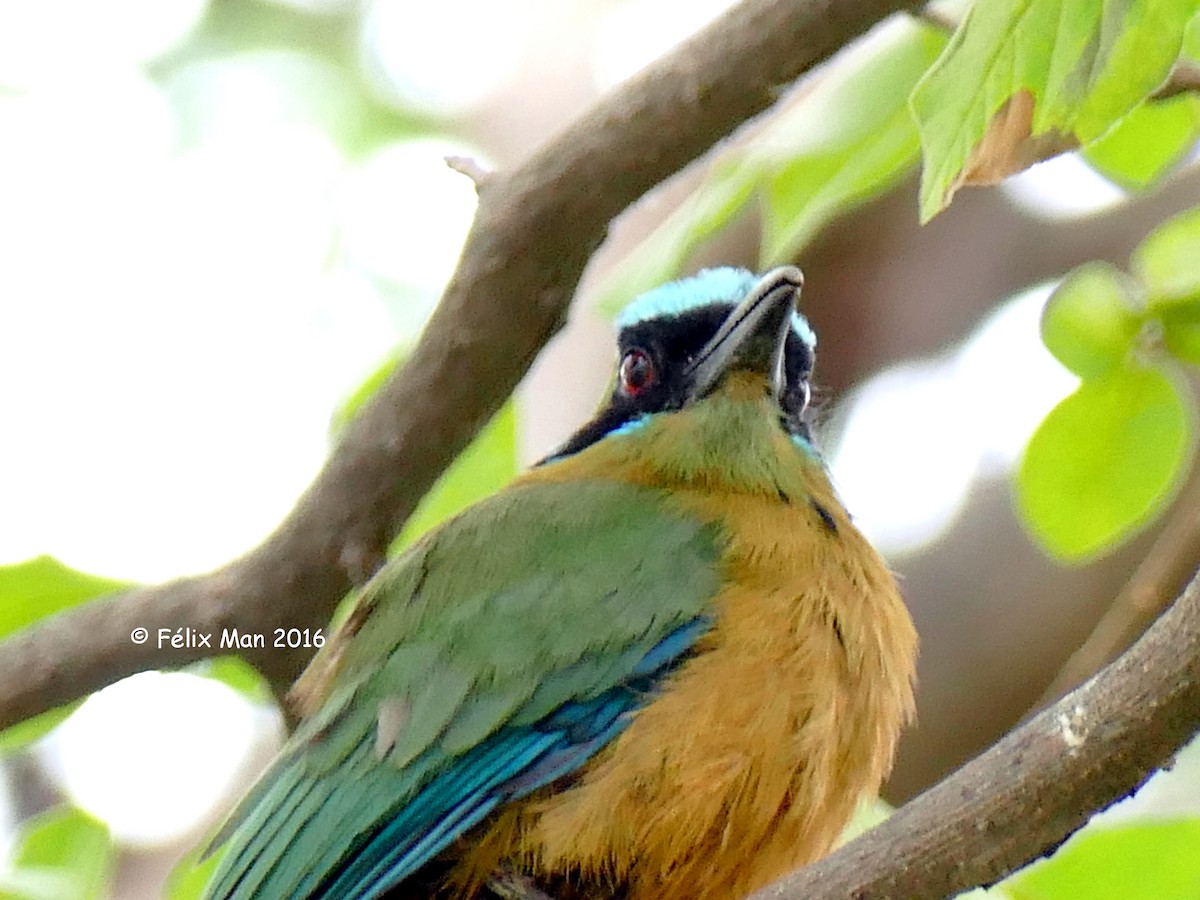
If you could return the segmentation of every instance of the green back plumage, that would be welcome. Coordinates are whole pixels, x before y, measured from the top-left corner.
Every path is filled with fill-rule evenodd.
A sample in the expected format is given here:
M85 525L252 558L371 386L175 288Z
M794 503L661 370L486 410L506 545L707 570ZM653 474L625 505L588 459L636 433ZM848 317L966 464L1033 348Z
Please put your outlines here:
M523 763L544 742L536 728L549 718L606 704L609 692L641 674L642 661L683 625L697 621L719 588L719 539L714 529L668 509L659 491L618 483L594 481L572 484L519 483L477 505L425 537L378 574L360 597L354 640L333 642L321 653L338 656L335 673L321 688L320 707L302 722L277 761L230 819L221 838L236 830L209 891L212 897L284 897L323 888L384 827L423 829L434 836L486 810L479 785L517 780L583 763L590 754Z

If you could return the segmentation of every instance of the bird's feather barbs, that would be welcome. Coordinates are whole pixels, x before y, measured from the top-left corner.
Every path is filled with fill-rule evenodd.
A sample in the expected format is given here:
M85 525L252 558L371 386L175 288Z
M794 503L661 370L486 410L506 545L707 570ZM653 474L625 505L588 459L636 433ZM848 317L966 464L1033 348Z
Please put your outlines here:
M293 691L303 719L283 751L222 832L230 844L208 892L211 898L429 897L444 889L461 898L487 898L487 879L500 868L526 875L561 900L595 900L617 894L630 900L735 900L829 850L862 795L876 792L890 765L899 731L911 715L916 636L891 574L842 508L809 437L806 410L816 340L796 309L800 271L784 266L760 277L733 268L712 270L643 295L618 318L618 373L601 408L560 450L501 491L433 530L381 570Z

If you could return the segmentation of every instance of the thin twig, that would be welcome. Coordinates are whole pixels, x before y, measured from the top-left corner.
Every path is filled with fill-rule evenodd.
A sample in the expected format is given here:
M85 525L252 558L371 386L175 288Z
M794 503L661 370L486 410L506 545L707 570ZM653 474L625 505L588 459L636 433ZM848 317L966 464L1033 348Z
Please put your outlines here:
M1200 63L1184 58L1177 61L1167 81L1158 89L1149 96L1154 100L1164 100L1185 93L1200 93Z
M444 160L450 169L466 176L471 179L475 186L477 191L482 190L493 173L483 166L473 157L460 155L447 155Z

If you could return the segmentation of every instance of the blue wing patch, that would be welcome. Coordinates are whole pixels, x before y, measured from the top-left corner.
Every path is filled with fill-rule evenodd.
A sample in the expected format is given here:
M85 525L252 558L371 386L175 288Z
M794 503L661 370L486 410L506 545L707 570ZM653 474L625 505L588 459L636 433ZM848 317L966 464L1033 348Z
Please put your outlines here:
M321 823L329 835L342 834L343 841L322 839L311 865L299 881L285 881L274 869L282 854L265 852L276 836L258 832L229 870L224 865L210 889L213 897L335 897L350 900L374 900L412 875L503 803L517 799L576 771L631 723L630 713L646 703L664 677L680 665L712 623L702 616L677 627L645 654L621 683L591 698L568 701L535 723L505 726L471 749L452 759L422 758L441 751L429 750L403 770L380 771L370 734L363 739L344 762L337 786L317 786L313 781L274 785L291 816L304 822L289 840L295 841L314 820L313 812L337 790L349 816L367 825L356 838L345 841L352 822ZM413 771L432 772L417 790L388 791L388 784L398 787Z
M503 730L465 754L437 776L357 853L354 859L323 892L330 896L372 900L402 882L501 804L520 798L575 771L631 723L627 714L642 705L662 677L677 667L697 639L711 626L708 619L697 619L675 629L646 654L625 682L588 701L571 701L534 725Z

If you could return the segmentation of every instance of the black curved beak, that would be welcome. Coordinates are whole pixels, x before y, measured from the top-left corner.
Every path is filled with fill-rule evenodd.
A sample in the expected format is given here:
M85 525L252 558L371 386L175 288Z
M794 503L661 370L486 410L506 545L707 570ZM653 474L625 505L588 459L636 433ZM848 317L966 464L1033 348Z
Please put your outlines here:
M734 308L720 328L696 356L690 367L691 378L690 399L699 399L710 393L728 371L734 368L744 368L768 374L773 396L779 400L784 388L784 357L786 342L803 284L803 275L798 267L783 266L766 273L740 303Z

